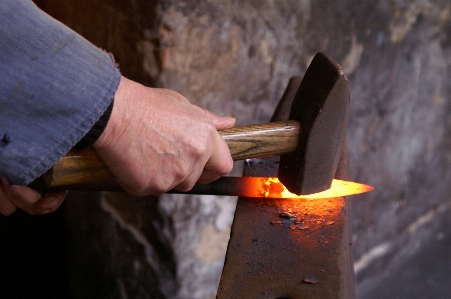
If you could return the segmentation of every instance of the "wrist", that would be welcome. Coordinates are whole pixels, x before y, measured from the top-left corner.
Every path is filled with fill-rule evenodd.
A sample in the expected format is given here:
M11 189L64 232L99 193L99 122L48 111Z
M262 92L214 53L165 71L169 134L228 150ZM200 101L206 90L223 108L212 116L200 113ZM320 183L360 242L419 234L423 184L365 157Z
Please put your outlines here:
M111 115L113 108L114 99L109 105L105 111L94 125L86 135L79 141L78 140L77 144L73 147L78 150L82 150L90 147L97 141L104 131L107 125Z
M93 144L94 148L99 148L107 146L113 142L117 137L121 135L121 130L123 130L123 127L126 122L123 115L122 115L124 110L127 110L125 102L129 80L122 76L119 85L114 96L114 106L111 107L110 115L102 133Z

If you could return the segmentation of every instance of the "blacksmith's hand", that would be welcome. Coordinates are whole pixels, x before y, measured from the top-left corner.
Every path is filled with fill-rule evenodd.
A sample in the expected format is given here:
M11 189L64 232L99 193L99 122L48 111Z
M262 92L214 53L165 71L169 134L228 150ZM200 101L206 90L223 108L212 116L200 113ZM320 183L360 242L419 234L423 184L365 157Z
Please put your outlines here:
M116 177L119 183L128 193L139 196L160 194L174 188L180 191L189 191L196 182L203 183L208 183L231 171L233 163L227 144L217 131L235 126L235 118L221 117L192 104L179 93L167 89L149 88L122 77L117 91L115 95L113 109L106 128L98 140L94 143L94 147L102 160Z

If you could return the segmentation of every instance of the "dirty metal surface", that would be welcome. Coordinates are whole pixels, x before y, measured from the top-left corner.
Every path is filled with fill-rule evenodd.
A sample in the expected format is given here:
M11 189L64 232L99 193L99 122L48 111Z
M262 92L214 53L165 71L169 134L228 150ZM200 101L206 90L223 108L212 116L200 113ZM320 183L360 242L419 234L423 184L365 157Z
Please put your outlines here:
M354 278L351 265L349 227L346 214L347 204L345 198L339 198L315 200L283 199L262 199L240 198L238 201L221 281L218 289L217 298L290 298L294 299L311 298L354 298ZM266 160L260 160L246 167L269 171L264 175L270 175L275 167L265 164ZM248 174L253 174L252 169Z

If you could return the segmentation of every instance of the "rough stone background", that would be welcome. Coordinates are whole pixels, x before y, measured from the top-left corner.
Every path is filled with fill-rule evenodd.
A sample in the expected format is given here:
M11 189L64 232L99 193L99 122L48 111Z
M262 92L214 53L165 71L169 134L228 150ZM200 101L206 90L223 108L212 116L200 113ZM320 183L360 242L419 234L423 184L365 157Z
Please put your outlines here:
M283 0L227 0L165 0L35 0L42 8L99 46L114 54L123 74L146 85L171 88L185 95L191 102L223 115L234 115L240 125L268 121L290 77L304 73L315 52L323 51L335 58L349 76L351 87L351 119L347 136L351 165L350 179L375 185L375 192L352 198L353 255L358 298L449 298L451 267L451 200L451 116L451 5L448 0L342 0ZM54 234L69 248L69 265L61 277L70 277L68 290L74 298L214 298L221 271L235 203L234 198L165 195L159 198L133 198L125 195L78 192L70 195L63 210L51 217L61 224L62 231L45 230L45 225L54 227L54 221L32 218L23 215L1 220L5 224L1 234L9 236L7 225L48 221L41 230L43 235ZM18 256L11 244L7 253Z

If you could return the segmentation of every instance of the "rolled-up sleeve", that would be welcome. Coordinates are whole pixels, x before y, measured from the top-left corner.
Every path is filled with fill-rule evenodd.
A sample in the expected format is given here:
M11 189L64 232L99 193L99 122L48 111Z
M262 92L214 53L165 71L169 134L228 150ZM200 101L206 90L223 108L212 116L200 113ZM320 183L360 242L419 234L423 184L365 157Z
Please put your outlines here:
M2 0L0 4L0 176L4 177L12 184L26 185L45 172L50 168L87 133L108 107L112 101L120 80L120 74L112 56L94 46L76 33L38 9L30 0Z

